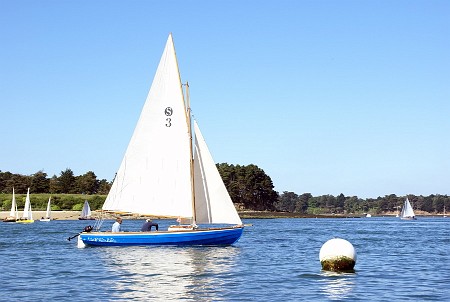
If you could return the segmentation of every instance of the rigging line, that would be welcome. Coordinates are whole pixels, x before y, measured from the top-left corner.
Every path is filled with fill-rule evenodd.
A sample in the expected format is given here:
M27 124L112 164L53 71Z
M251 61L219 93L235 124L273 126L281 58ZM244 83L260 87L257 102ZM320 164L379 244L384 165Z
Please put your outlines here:
M102 210L100 217L100 219L95 221L94 228L97 231L99 231L105 219L105 216Z

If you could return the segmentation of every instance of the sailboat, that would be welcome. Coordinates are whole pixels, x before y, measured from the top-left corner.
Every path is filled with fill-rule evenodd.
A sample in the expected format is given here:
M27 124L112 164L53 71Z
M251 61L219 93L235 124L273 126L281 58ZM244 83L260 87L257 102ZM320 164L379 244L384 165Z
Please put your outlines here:
M26 200L25 204L22 218L21 218L15 222L19 223L33 223L34 221L32 213L30 197L30 190L28 187L27 193Z
M416 220L416 218L412 207L410 203L408 198L406 198L405 202L400 215L401 219L406 220Z
M131 245L231 245L241 238L244 227L217 169L196 121L192 121L189 97L189 85L181 82L173 40L170 34L141 114L118 171L104 204L102 210L111 213L125 213L156 217L177 219L179 224L169 226L167 230L161 230L153 232L99 232L99 226L94 227L94 232L82 232L78 237L78 247L82 248L88 245L114 246Z
M77 219L82 220L95 220L95 218L93 217L91 217L91 210L89 204L87 200L85 200L80 217Z
M51 198L50 196L47 204L46 214L45 218L41 218L40 221L43 222L49 222L51 219Z
M17 202L16 204L15 195L14 189L13 187L13 191L11 208L10 212L9 217L7 217L2 221L5 222L16 222L18 219Z
M444 203L443 214L443 218L446 218L447 217L446 212L445 204Z

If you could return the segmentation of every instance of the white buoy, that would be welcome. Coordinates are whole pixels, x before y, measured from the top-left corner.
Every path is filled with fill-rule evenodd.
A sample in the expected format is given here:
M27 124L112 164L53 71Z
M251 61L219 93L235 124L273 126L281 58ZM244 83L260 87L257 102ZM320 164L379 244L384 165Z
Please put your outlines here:
M78 236L77 243L77 247L80 248L85 248L86 246L82 240L81 240L80 236Z
M356 252L353 246L349 241L343 239L337 238L329 240L321 247L319 255L319 259L321 263L323 270L334 271L353 271L354 267L356 263Z

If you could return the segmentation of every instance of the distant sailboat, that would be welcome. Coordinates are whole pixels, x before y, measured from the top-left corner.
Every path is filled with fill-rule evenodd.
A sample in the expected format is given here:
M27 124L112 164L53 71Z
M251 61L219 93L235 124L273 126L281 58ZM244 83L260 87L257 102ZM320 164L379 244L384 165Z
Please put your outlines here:
M15 194L14 189L13 187L13 191L11 208L9 217L6 218L2 221L5 222L15 222L17 221L19 217L17 209L17 204L15 198Z
M30 189L28 188L24 209L22 218L21 218L15 222L20 223L33 223L34 221L32 213L30 197Z
M45 218L41 218L40 221L43 222L49 222L51 219L51 198L50 196L48 202L47 207L46 214Z
M447 217L446 212L445 203L444 205L443 214L443 218L446 218Z
M145 232L82 232L78 238L78 247L90 245L229 245L234 243L241 237L244 226L229 195L196 122L191 119L188 85L186 83L186 97L183 92L172 35L169 36L146 101L136 127L114 181L102 209L114 213L127 213L148 216L175 218L180 224L169 227L167 231Z
M85 200L81 214L79 218L77 219L82 220L95 220L95 218L93 217L91 217L91 210L89 204L87 200Z
M406 198L405 202L400 215L401 219L406 220L414 220L416 219L415 214L411 205L408 198Z

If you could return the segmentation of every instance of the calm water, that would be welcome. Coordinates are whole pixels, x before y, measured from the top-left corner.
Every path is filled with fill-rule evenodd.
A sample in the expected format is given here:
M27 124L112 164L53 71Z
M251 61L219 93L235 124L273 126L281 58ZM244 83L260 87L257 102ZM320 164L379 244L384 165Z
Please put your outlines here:
M44 300L67 301L123 301L127 300L168 301L172 300L197 301L318 301L338 300L359 301L444 301L450 298L450 218L420 218L416 221L401 221L395 218L362 218L358 219L250 219L243 221L254 225L246 228L240 241L232 247L101 247L81 249L76 248L76 240L67 241L67 237L76 233L89 223L82 221L53 221L49 223L36 222L30 225L0 223L0 258L1 264L0 285L1 299L28 301ZM321 246L332 237L344 238L354 245L358 257L354 274L336 274L322 271L318 257ZM132 221L125 220L121 228L128 230L136 230L140 228L142 221ZM113 221L106 221L103 227L110 227ZM161 227L173 222L159 221Z

